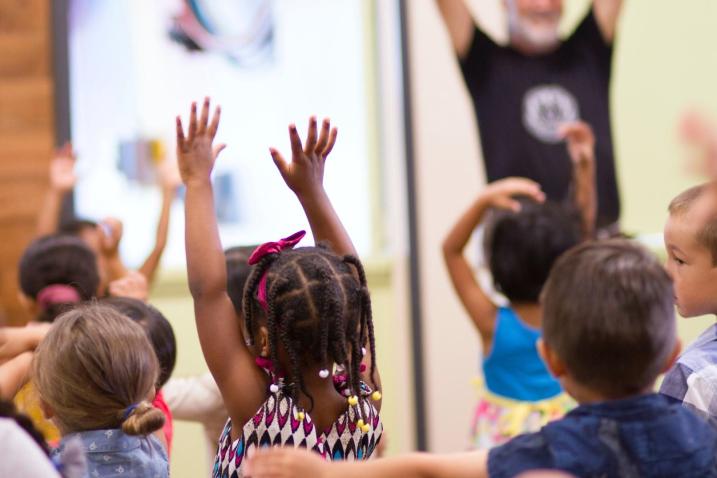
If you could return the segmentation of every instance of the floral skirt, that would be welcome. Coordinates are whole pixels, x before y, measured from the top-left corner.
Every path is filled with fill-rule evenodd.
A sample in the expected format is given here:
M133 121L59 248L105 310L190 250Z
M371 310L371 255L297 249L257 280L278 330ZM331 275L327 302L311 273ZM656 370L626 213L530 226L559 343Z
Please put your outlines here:
M480 390L480 394L471 425L471 448L490 448L504 443L510 439L523 433L535 432L549 422L560 418L576 405L573 399L564 393L551 398L535 402L520 401L507 398L496 395L487 390L480 380L477 380Z

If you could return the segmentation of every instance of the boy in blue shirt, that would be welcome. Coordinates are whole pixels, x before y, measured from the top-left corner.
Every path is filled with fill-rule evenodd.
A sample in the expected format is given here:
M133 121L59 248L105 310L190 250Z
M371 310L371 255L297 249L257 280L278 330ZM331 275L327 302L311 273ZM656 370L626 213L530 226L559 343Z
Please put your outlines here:
M558 470L582 477L717 477L717 431L685 408L658 394L651 393L656 378L673 364L680 348L676 335L672 283L667 273L655 257L641 247L624 239L584 244L569 251L555 263L543 292L543 339L537 344L546 363L565 390L581 404L562 419L550 423L536 433L520 435L503 445L488 450L452 455L415 454L363 463L328 464L317 457L292 450L276 449L256 452L247 471L254 478L282 478L312 476L323 478L383 477L490 478L512 477L530 470Z

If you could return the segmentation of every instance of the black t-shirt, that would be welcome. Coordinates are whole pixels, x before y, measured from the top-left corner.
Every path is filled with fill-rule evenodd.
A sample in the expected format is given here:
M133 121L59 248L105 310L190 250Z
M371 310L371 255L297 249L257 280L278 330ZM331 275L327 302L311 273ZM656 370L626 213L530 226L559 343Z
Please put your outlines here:
M498 45L477 28L472 45L461 66L466 84L472 97L479 126L487 179L491 181L511 176L527 177L539 182L550 199L561 201L566 199L571 179L571 163L564 143L557 138L557 128L560 123L582 119L593 127L596 138L596 162L598 205L598 226L605 226L619 219L620 207L614 163L609 112L609 85L611 73L612 47L603 38L591 10L572 35L553 52L537 56L527 56L512 48Z

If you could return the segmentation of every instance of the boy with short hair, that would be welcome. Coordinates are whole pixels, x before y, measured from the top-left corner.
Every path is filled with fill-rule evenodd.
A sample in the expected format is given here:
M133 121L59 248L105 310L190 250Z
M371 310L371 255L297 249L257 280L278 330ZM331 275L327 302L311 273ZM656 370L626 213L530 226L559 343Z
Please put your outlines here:
M664 230L665 245L668 256L666 266L674 283L676 304L681 316L688 317L717 313L717 183L708 183L688 189L676 197L669 206L669 217ZM661 393L677 401L717 426L717 325L712 325L680 356L676 364L666 375L660 389Z
M568 252L557 261L551 272L543 293L543 337L539 347L549 369L561 381L562 387L581 404L562 419L548 424L537 433L521 435L503 445L490 450L453 455L416 454L364 463L327 464L321 458L297 451L277 449L256 452L247 471L254 478L281 478L311 476L325 478L435 477L440 478L512 477L529 470L550 469L585 477L717 477L717 431L683 407L651 391L657 376L673 364L680 348L675 329L672 283L665 270L652 255L641 247L623 239L583 244Z

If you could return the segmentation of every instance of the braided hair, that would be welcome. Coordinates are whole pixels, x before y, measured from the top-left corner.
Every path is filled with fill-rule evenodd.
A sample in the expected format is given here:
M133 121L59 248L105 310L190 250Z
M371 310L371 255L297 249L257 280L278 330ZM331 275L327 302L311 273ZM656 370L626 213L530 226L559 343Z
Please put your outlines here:
M302 367L318 363L329 369L333 363L345 366L349 386L352 394L363 400L360 386L362 351L367 344L371 352L370 376L374 389L376 385L375 373L376 351L370 298L363 267L359 259L353 256L339 257L321 244L315 247L299 248L265 256L255 266L247 282L243 298L243 310L248 342L252 345L260 320L264 318L268 333L270 358L279 372L279 347L283 347L288 359L287 370L281 370L288 379L283 391L295 400L299 390L309 399L313 409L313 397L306 391L302 375ZM256 298L259 284L266 274L267 307L264 312Z

